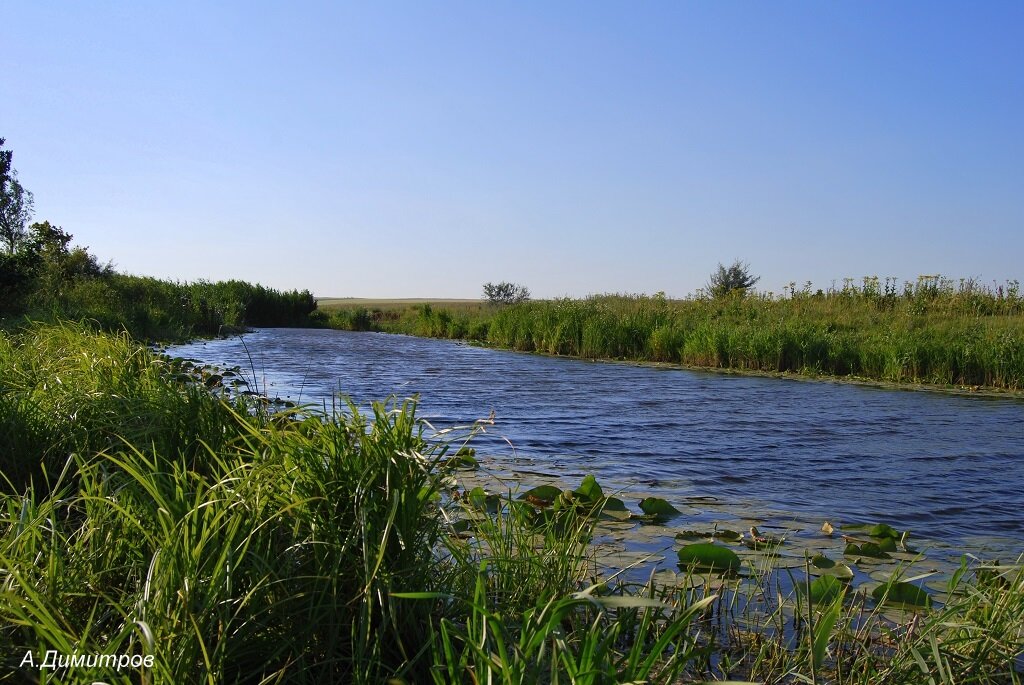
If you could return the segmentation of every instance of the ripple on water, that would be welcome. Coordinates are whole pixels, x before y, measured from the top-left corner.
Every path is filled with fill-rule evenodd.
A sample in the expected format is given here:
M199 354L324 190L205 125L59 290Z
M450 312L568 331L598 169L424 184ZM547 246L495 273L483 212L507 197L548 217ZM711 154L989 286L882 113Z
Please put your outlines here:
M246 336L244 347L237 337L172 348L171 353L226 367L239 366L275 395L331 408L343 393L361 405L390 396L420 395L420 414L437 427L468 424L495 411L496 421L475 443L495 471L515 474L528 481L560 479L575 487L581 474L594 473L609 489L630 488L671 500L704 495L717 497L724 503L715 514L765 518L768 511L779 520L885 521L900 529L909 528L953 551L976 544L978 551L1014 559L1024 548L1024 401L961 397L837 384L722 375L524 355L413 337L320 330L262 329Z

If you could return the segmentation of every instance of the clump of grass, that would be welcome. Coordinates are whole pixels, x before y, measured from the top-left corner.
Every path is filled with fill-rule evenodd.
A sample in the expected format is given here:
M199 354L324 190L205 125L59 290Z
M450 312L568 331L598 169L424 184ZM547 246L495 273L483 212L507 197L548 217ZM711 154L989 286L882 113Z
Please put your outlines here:
M146 445L155 453L188 459L198 468L197 459L209 449L219 451L238 431L236 414L248 411L243 400L228 405L196 383L182 383L173 376L171 366L124 333L102 333L85 324L65 323L32 326L16 334L0 335L0 377L4 378L0 398L0 443L8 447L0 452L0 470L6 478L0 484L20 493L34 478L38 484L47 474L60 473L71 455L89 455L128 444Z

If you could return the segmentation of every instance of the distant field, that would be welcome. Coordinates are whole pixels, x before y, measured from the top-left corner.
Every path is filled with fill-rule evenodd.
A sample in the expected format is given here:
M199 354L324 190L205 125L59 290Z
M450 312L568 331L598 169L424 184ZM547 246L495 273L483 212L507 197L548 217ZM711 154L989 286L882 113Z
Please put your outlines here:
M429 304L433 306L452 306L481 305L483 300L477 299L426 298L344 298L322 297L317 299L318 307L322 309L334 309L339 308L362 307L369 309L390 309L403 308L418 304Z

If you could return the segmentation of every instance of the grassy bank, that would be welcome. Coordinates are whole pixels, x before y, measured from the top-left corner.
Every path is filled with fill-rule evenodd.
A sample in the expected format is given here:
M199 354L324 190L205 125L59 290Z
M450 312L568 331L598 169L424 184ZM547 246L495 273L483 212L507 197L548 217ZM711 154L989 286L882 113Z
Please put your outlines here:
M873 379L888 382L1024 390L1024 300L1015 282L986 289L971 281L954 282L936 277L926 277L897 289L894 283L869 279L825 292L788 288L784 296L757 295L671 300L657 296L596 296L581 300L536 301L506 307L418 305L399 309L331 308L320 316L327 325L352 330L379 330L424 336L469 339L504 348L594 359L620 359L674 363L688 366Z
M179 364L155 355L125 335L105 334L77 324L35 325L17 334L0 335L0 682L218 683L427 682L440 683L542 683L695 682L708 679L827 683L1020 683L1024 642L1024 578L1019 567L973 565L951 577L942 605L923 606L893 578L878 592L863 594L837 571L820 583L801 569L773 568L772 556L708 569L701 554L682 564L678 578L637 585L598 574L593 541L619 509L591 478L573 493L550 487L533 491L528 498L452 488L472 459L468 450L452 458L477 425L449 445L426 439L411 403L376 405L367 416L351 408L334 416L270 415L259 401L216 397L202 377L189 380ZM118 669L87 658L101 654L135 656L142 666ZM51 649L56 668L41 667ZM780 574L794 574L796 581L780 585Z

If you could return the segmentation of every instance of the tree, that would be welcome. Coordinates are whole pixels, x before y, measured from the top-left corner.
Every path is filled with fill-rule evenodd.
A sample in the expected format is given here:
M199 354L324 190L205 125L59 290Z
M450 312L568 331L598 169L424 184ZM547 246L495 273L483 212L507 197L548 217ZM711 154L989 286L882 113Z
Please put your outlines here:
M483 285L483 290L484 298L491 304L516 304L529 300L530 296L529 290L524 286L518 284L507 282L503 282L495 284L488 282Z
M753 286L760 280L759 276L753 276L750 272L749 264L736 259L728 268L719 263L716 271L712 274L706 288L713 297L722 297L734 291L742 293Z
M12 151L2 149L2 147L5 143L5 139L0 137L0 182L5 184L11 169L12 159Z
M21 251L34 256L41 270L48 273L60 282L83 278L110 276L113 272L113 264L101 265L95 256L88 252L88 247L70 247L73 236L61 227L52 225L48 220L31 224L22 245Z
M32 217L34 200L32 193L24 189L18 180L17 174L12 165L13 151L0 149L0 240L5 244L8 254L13 254L25 236L25 226ZM5 143L5 139L0 138L0 147Z

